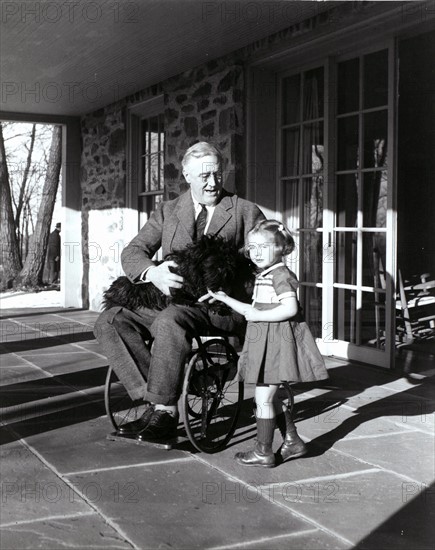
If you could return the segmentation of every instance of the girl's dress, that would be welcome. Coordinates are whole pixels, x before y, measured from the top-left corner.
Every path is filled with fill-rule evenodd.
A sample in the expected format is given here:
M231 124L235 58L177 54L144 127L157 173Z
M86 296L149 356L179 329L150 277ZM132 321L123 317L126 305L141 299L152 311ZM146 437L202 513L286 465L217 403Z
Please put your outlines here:
M308 382L327 379L328 375L324 362L308 326L303 317L299 306L299 313L290 320L278 322L248 322L244 346L239 361L239 379L243 380L248 383L255 383L278 384L283 381L294 382ZM262 310L275 308L280 305L280 300L290 297L295 297L298 284L296 276L281 262L266 269L256 276L252 305L256 308Z

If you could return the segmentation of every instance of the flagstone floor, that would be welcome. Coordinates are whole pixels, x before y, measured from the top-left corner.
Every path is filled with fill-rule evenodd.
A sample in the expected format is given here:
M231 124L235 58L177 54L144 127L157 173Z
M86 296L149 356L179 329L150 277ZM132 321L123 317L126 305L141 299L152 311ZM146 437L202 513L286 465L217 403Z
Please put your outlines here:
M112 429L104 412L103 393L107 364L103 351L94 339L92 329L97 313L53 307L3 309L1 321L1 432L0 463L1 485L0 544L1 550L44 548L153 548L345 549L404 549L433 550L435 537L434 466L434 438L435 374L434 355L411 353L406 362L416 374L409 376L330 358L325 359L332 379L322 386L298 392L296 414L298 431L309 447L309 455L272 469L244 468L233 461L234 452L250 447L256 431L252 415L252 392L248 393L236 435L224 451L213 455L198 453L187 442L170 451L105 438ZM275 447L281 445L277 433Z

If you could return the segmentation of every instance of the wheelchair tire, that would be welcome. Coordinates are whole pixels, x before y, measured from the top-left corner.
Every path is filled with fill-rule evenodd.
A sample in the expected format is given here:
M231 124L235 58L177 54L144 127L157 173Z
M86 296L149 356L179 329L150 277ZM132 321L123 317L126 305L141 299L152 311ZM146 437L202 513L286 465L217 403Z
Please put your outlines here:
M182 414L187 435L194 447L200 451L208 453L214 453L224 448L234 433L243 400L243 383L236 381L238 355L233 348L225 339L211 339L202 344L190 359L185 373L182 396Z
M112 367L109 367L106 378L104 394L105 409L108 417L113 427L118 430L122 425L137 419L145 412L145 406L143 400L135 401L131 399L124 386L119 380Z

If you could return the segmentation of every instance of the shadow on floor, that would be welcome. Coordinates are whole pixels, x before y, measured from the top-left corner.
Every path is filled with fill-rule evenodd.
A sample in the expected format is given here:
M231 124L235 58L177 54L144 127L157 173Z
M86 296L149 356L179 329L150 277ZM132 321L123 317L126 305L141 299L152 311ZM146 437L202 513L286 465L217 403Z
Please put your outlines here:
M0 347L0 354L13 353L43 349L62 345L94 340L94 335L92 331L86 331L82 332L79 332L67 334L60 336L49 336L41 338L18 340L5 343Z
M355 546L355 550L375 550L389 548L410 550L411 549L428 550L434 548L435 532L435 483L428 487L423 484L404 481L402 485L402 499L405 504L398 512L388 519Z

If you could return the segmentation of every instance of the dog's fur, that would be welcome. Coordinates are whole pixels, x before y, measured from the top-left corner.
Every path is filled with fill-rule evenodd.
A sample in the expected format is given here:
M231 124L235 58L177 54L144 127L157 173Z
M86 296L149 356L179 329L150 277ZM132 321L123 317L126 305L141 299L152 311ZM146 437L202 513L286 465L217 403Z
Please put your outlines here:
M220 237L205 235L195 243L191 244L181 251L174 252L164 259L173 260L178 266L173 270L184 278L182 289L173 289L170 297L166 296L152 284L134 284L127 277L123 276L116 279L104 293L103 305L105 310L115 306L120 306L133 310L144 307L161 311L171 303L187 305L192 305L210 289L213 291L222 290L242 301L249 302L252 291L253 277L252 267L246 257L236 249L232 243L226 241ZM228 314L228 308L220 302L216 302L209 307L221 314Z

